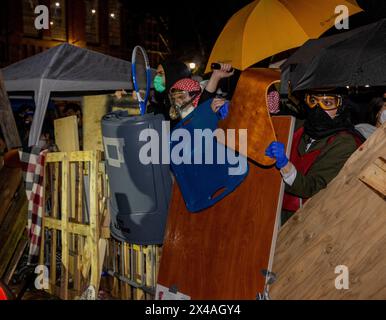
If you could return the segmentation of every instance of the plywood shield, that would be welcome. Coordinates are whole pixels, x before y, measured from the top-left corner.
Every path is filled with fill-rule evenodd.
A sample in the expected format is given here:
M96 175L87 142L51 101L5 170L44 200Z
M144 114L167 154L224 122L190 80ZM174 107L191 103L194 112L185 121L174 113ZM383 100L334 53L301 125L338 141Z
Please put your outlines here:
M274 166L268 169L260 167L250 162L249 174L241 185L233 192L216 204L198 214L188 212L177 184L174 185L158 278L158 284L168 288L175 287L178 291L194 299L255 299L257 293L263 291L265 280L260 270L269 268L277 232L284 188L279 171ZM292 137L294 120L290 117L274 117L273 122L278 138L287 144L287 150L291 150L288 136Z
M277 279L270 289L270 297L274 299L386 299L386 257L385 253L386 241L385 227L386 223L386 202L382 194L370 185L360 180L368 170L375 165L379 168L375 175L381 172L381 163L380 158L386 159L386 124L383 124L349 159L337 177L324 189L307 202L303 209L299 210L286 224L280 232L278 239L274 261L273 272L277 274ZM384 175L382 185L386 185L386 180Z
M220 127L224 129L248 129L247 149L243 147L237 138L235 147L237 151L262 165L267 166L273 165L276 161L264 155L265 151L272 141L276 141L276 137L267 105L267 92L269 87L280 80L280 73L272 69L248 69L242 72L232 99L228 116L226 120L220 122ZM228 143L227 146L233 148ZM242 151L247 150L247 154Z

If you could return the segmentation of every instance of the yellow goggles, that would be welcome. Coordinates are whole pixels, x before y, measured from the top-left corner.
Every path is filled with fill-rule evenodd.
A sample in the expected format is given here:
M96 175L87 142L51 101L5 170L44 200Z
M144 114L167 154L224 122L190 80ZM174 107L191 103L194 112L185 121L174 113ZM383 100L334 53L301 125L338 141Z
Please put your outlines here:
M342 103L342 99L341 97L337 95L313 94L306 94L305 99L306 104L311 108L315 107L319 104L322 109L327 110L332 110L336 109L340 107Z

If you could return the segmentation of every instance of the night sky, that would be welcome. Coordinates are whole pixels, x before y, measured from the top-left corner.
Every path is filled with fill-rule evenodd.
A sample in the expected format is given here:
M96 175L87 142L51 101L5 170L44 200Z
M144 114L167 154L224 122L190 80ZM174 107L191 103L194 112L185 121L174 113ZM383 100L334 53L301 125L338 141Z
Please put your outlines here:
M127 0L130 8L141 14L150 13L156 16L166 16L169 18L168 29L169 38L171 41L171 48L173 52L173 56L186 61L191 60L205 64L207 59L216 40L229 18L240 9L253 0L205 0L183 1L178 2L169 0L163 0L149 2L142 0L135 2L131 0ZM377 20L386 16L386 0L357 0L358 4L366 11L350 18L350 28L354 28ZM336 32L335 29L326 33L327 35Z

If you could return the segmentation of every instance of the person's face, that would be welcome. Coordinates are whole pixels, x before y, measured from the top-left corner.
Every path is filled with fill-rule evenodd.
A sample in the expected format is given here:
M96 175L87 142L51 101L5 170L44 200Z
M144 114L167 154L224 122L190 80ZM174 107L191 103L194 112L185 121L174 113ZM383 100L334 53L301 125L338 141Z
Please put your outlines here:
M191 100L191 98L188 92L184 91L177 91L175 92L170 94L171 100L172 105L178 106L180 107L187 103Z
M312 94L308 95L307 93L305 101L309 108L314 108L319 105L332 119L336 117L338 109L341 103L341 100L339 96L335 95L323 95L325 94L316 95Z
M158 65L156 72L156 75L158 75L162 77L163 79L163 83L166 83L165 74L164 67L163 69L162 65Z
M381 125L382 125L384 121L382 121L381 116L383 119L384 117L384 116L382 117L382 116L386 111L386 101L383 105L383 106L377 114L376 119L376 127L381 127Z

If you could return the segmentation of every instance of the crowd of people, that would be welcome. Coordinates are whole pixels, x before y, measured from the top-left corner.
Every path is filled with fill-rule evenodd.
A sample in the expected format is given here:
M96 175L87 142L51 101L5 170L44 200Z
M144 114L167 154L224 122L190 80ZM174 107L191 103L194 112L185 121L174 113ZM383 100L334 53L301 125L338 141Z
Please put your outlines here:
M81 133L82 123L82 110L80 105L74 102L58 101L53 108L48 108L44 121L41 133L39 146L46 149L54 148L54 120L69 116L76 115L78 120L78 127ZM14 112L14 116L21 141L23 149L28 149L28 141L35 109L34 105L32 104L23 104Z
M274 105L272 113L296 116L296 122L291 151L288 158L284 144L279 141L272 141L266 151L266 155L276 160L276 166L282 176L285 186L285 194L282 207L282 225L311 197L327 186L330 181L336 177L352 153L379 127L386 121L386 93L373 92L367 95L365 102L359 103L360 95L346 92L340 88L316 89L294 94L290 91L289 98L281 101L278 89L268 90L268 98L271 103L270 108ZM196 81L192 79L187 67L182 62L166 62L158 66L154 84L156 93L151 104L152 111L164 114L165 118L174 122L179 121L185 117L199 105L209 99L214 99L211 104L213 112L222 113L222 118L226 117L225 106L225 100L216 96L219 80L233 76L232 65L222 64L220 70L214 70L206 86L202 86Z
M347 93L338 88L318 89L293 94L290 89L288 99L280 99L279 88L273 87L268 92L268 103L271 114L294 115L297 119L289 158L284 145L281 141L272 141L266 151L266 155L276 160L276 166L281 174L286 186L282 214L282 224L311 197L327 186L330 181L337 175L349 157L372 133L386 121L386 92L375 92L367 96L367 100L358 103L358 95ZM228 64L220 64L219 70L213 70L209 80L201 83L193 79L190 71L186 64L178 61L165 61L159 65L153 83L154 90L147 108L147 112L162 114L173 126L204 102L212 99L211 109L223 119L227 116L229 106L223 96L219 95L219 84L222 80L233 76L232 66ZM54 145L53 120L72 115L77 115L80 135L82 131L82 110L79 104L71 102L57 102L54 109L47 110L41 137L41 147L48 147ZM28 148L28 138L34 113L34 106L24 104L14 113L23 146ZM2 156L5 148L4 140L0 138L0 151Z

